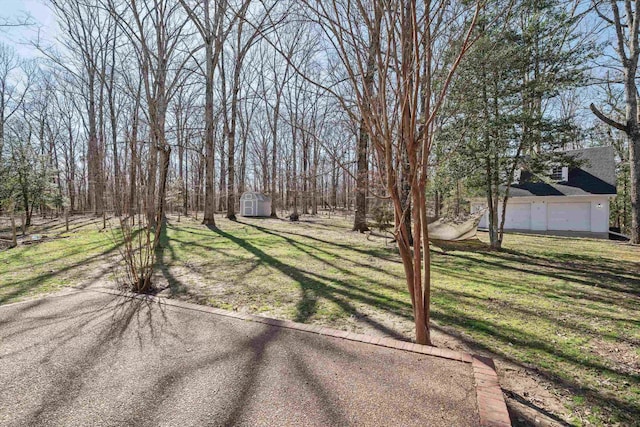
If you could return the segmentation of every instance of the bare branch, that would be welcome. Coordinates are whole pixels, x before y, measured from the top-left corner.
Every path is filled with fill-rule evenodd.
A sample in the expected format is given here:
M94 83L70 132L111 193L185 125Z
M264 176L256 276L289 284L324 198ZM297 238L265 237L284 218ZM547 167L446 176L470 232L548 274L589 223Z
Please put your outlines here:
M622 131L626 132L628 131L627 126L613 120L604 115L603 113L598 110L596 106L592 103L591 102L590 107L591 111L601 120L605 123Z

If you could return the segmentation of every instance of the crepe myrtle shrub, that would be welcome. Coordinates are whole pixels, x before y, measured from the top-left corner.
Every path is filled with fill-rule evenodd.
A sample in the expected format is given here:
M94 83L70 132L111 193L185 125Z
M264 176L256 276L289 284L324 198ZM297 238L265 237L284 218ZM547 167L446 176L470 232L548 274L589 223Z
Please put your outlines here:
M154 267L157 244L160 236L156 234L154 224L149 224L147 216L141 213L123 216L114 221L108 221L108 227L113 243L118 249L121 261L116 270L116 278L118 286L121 290L130 291L137 293L151 293L155 290L151 281Z

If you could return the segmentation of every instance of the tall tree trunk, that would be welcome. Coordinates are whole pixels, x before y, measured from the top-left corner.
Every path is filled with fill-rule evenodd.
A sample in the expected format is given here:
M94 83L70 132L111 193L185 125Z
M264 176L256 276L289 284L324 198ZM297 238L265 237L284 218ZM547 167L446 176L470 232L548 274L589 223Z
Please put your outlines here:
M312 214L317 216L318 210L318 197L317 193L318 173L318 158L319 156L317 139L314 138L313 147L313 163L312 174L313 178L312 183Z
M366 216L367 212L367 204L366 200L368 185L368 158L367 154L368 150L369 138L364 121L364 117L361 117L358 133L357 152L356 190L355 201L355 211L353 231L363 232L368 231ZM365 93L368 97L372 96L374 79L376 70L376 56L380 49L380 28L382 16L382 10L378 5L374 11L374 27L370 36L370 42L365 76L363 82L363 88ZM370 114L370 105L365 103L366 114Z
M236 205L235 188L235 147L237 122L238 108L238 104L241 64L239 59L235 65L234 70L232 92L230 118L230 125L225 121L227 131L228 153L227 195L227 218L233 221L236 221L235 209Z
M359 131L357 147L357 161L356 184L355 207L355 211L353 231L364 232L369 230L367 224L366 213L367 215L367 204L366 200L368 183L368 160L367 156L369 136L366 131L361 119Z
M337 199L338 177L338 168L336 159L332 156L332 167L331 180L330 201L331 209L335 209L337 206Z
M4 136L5 114L5 100L6 84L5 79L0 79L0 165L2 162L3 151L4 145Z
M69 122L67 129L69 149L65 156L65 160L67 172L67 190L69 201L69 208L72 212L76 209L75 188L75 153L73 148L75 143L74 141L73 130L72 126Z
M308 144L308 138L303 132L302 137L302 145L303 151L302 166L303 170L302 177L302 189L303 195L302 199L303 205L303 214L309 214L308 185L308 169L309 165L308 152L309 149Z
M617 0L611 0L610 3L613 19L605 17L606 21L614 26L617 42L616 48L624 71L624 88L626 109L625 114L625 123L619 123L607 117L598 110L593 103L590 107L593 113L603 122L622 131L628 136L629 144L630 191L631 205L631 227L630 234L632 244L640 244L640 126L638 120L638 94L636 82L638 62L640 55L639 33L640 23L640 1L625 0L624 5L626 13L626 22L622 22L625 18L620 12Z
M632 244L640 244L640 159L640 130L636 122L633 130L629 134L629 151L630 173L630 183L631 217L631 231L630 235Z
M270 217L277 218L276 205L276 189L277 167L278 130L278 124L280 109L281 91L277 91L273 115L272 134L271 170L271 196L272 200ZM283 192L281 190L281 197Z
M95 73L90 71L89 76L88 112L87 110L89 127L88 132L88 137L87 158L88 194L91 208L96 216L101 216L104 210L103 182L100 172L100 166L101 162L98 138L96 111L95 90Z
M215 153L214 127L213 104L213 75L214 71L213 62L213 49L212 45L213 41L210 37L205 40L205 71L206 75L205 88L205 142L205 192L204 215L202 224L216 227L214 215L215 211L215 190L214 175ZM205 14L208 14L208 0L205 6ZM205 17L206 22L209 22L208 16Z
M121 182L117 140L117 126L116 105L114 85L115 83L116 46L117 36L117 26L114 26L113 43L111 47L111 69L109 75L109 84L107 85L109 110L109 115L111 130L111 135L113 155L113 165L114 169L113 182L114 190L113 194L115 215L118 217L122 214L121 205Z
M151 226L156 226L155 218L156 214L155 205L155 199L157 175L158 163L158 149L156 136L152 137L152 142L149 149L149 158L147 178L146 210L147 220Z
M226 187L227 177L226 157L225 140L227 138L223 138L220 145L220 168L219 191L219 196L218 211L226 211L226 199L227 201L226 193L227 185Z
M247 166L246 161L247 153L247 143L248 135L243 132L242 137L242 142L240 150L241 152L240 166L238 188L238 194L241 195L245 192L246 182L246 170Z
M16 247L17 245L17 234L15 218L15 212L12 208L11 213L11 220L12 240L11 247Z
M228 134L228 168L227 191L227 218L233 221L236 221L235 208L235 132Z
M292 132L292 171L291 188L292 200L293 214L298 216L298 205L297 200L298 198L297 171L296 136L297 134L295 128L293 128Z

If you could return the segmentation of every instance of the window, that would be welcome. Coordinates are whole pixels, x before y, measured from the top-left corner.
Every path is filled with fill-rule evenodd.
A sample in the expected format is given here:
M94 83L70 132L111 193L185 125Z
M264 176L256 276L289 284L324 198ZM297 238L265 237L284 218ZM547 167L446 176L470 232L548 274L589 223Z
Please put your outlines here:
M568 167L556 166L551 169L550 175L550 179L557 182L563 182L568 180Z
M552 169L550 178L555 181L562 181L562 167L554 167Z

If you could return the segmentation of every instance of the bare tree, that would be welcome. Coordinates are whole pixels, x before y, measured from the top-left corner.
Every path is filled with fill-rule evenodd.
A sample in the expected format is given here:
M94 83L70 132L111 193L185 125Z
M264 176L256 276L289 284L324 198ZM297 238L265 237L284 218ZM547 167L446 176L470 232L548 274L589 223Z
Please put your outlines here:
M121 31L129 40L135 52L141 74L142 84L146 102L150 141L147 174L147 190L144 202L146 206L146 226L143 233L147 236L141 244L145 247L137 249L146 254L136 266L127 261L129 279L134 290L138 292L147 292L151 287L151 277L157 249L163 227L166 203L167 178L169 173L171 146L168 141L166 125L169 104L179 87L183 82L186 62L190 60L192 53L184 44L183 32L188 21L187 15L181 14L182 7L169 0L156 0L139 4L133 0L117 3L113 0L105 0L105 7L116 21ZM126 246L131 243L126 239L131 239L137 233L124 233ZM123 229L131 229L126 218L120 222Z
M278 33L277 39L280 46L287 46L281 48L280 51L285 57L286 61L282 66L279 55L271 55L266 66L269 70L272 89L273 93L267 93L265 81L266 77L266 73L261 74L263 78L262 85L262 94L269 107L266 112L271 134L271 170L270 193L272 197L271 212L271 217L277 217L275 195L276 197L277 173L277 158L279 139L279 127L283 94L285 87L291 78L292 74L291 68L288 64L293 60L298 48L297 45L301 39L299 31L295 31L290 35L281 34L286 30L282 29Z
M631 230L631 243L640 245L640 131L638 101L638 90L636 82L640 49L639 37L640 23L640 1L625 0L621 2L610 0L610 5L612 17L606 15L598 9L599 2L594 3L598 15L615 29L616 39L616 48L622 67L626 110L624 123L612 119L604 114L592 103L590 107L593 113L606 124L624 132L629 140L630 189L632 217ZM621 13L618 3L624 3L624 9Z
M471 34L483 5L481 1L470 4L461 10L445 1L427 1L419 6L416 1L389 2L339 1L328 4L319 1L306 3L314 18L320 22L332 48L344 69L354 99L347 99L337 93L335 88L324 86L327 91L333 94L353 117L354 122L360 121L364 129L371 139L380 167L385 173L386 190L394 205L396 221L395 236L403 265L414 312L416 342L430 345L430 260L428 240L426 193L433 124L443 101L452 77L463 56L472 44ZM440 82L433 81L434 58L440 50L452 45L438 38L440 29L435 25L449 25L462 22L458 36L461 41L452 53L454 59ZM373 85L363 84L372 44L370 40L376 30L377 14L381 15L380 44L373 53L378 72ZM399 184L402 178L411 184L412 210L403 203ZM412 240L404 219L409 214L412 219ZM408 167L403 169L400 164L405 155ZM357 115L350 111L353 104L356 108Z
M2 159L5 123L15 114L22 105L26 94L28 93L30 86L30 73L26 72L26 78L20 89L19 84L20 82L13 79L15 73L20 72L21 67L25 71L23 64L14 49L0 42L0 161Z
M354 219L353 231L364 232L368 230L366 215L367 207L366 201L368 178L368 156L369 136L364 122L364 118L361 118L358 133L357 152L356 208ZM369 50L367 54L367 60L365 74L363 77L363 91L371 93L374 87L374 82L376 67L376 55L380 48L380 31L382 22L382 10L379 8L374 8L373 19L371 23L372 27L369 36ZM365 111L370 109L370 105L364 104Z
M229 99L224 88L226 83L226 76L223 71L221 75L223 90L224 127L227 143L227 166L228 170L227 177L227 219L236 220L235 209L236 202L235 179L235 173L236 163L235 159L237 127L241 77L245 59L249 51L259 39L264 32L276 25L271 19L271 11L275 8L276 2L269 4L263 3L264 8L250 8L250 1L244 1L235 13L238 19L235 31L235 42L232 49L233 53L233 60L232 75ZM245 33L245 26L249 26L249 32ZM252 22L251 26L246 25L248 20Z
M226 38L236 18L231 19L229 23L225 25L225 16L229 6L227 0L214 1L215 7L211 17L211 1L207 0L190 4L185 0L180 0L180 3L187 13L190 19L198 31L204 43L205 56L204 60L205 64L204 76L205 80L205 107L204 111L205 131L205 152L206 162L205 203L203 224L215 226L215 185L214 181L215 147L214 100L214 76Z
M87 151L87 170L88 186L87 193L90 198L89 202L96 215L102 215L104 211L104 197L105 181L103 165L104 152L98 138L99 122L103 117L98 117L100 112L99 94L101 93L100 68L103 45L100 41L101 35L108 24L108 18L97 12L97 8L88 4L67 0L50 0L51 6L57 17L59 23L62 27L64 36L58 40L66 50L64 54L51 50L47 50L40 46L41 51L50 59L75 77L82 91L82 96L87 116L86 126L88 134Z

